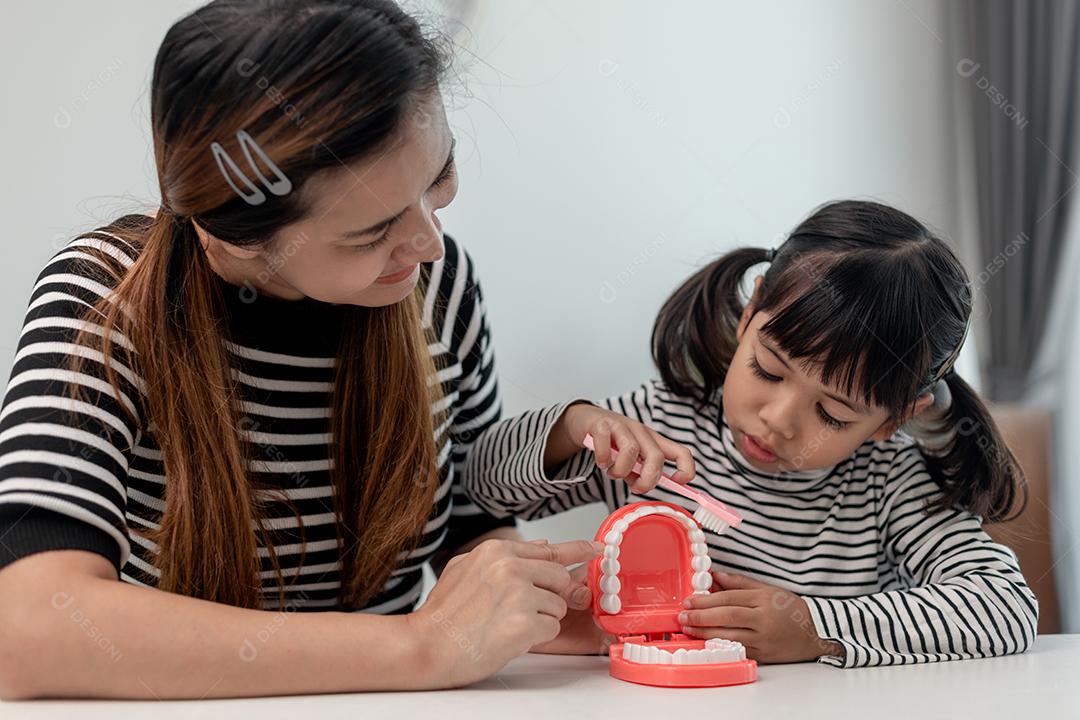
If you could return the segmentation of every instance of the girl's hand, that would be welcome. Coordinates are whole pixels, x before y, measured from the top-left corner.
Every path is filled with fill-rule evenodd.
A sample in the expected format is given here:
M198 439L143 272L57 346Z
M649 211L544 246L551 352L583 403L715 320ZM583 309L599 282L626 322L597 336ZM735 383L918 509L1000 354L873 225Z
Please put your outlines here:
M611 477L624 479L634 493L644 493L654 488L659 481L665 460L674 461L678 470L671 477L681 483L689 482L694 477L695 465L689 449L666 438L661 434L642 424L619 414L587 403L573 405L566 409L551 431L545 456L545 467L551 472L583 447L585 435L592 434L597 465ZM639 474L631 471L639 460L643 466ZM616 459L612 459L612 446L618 451Z
M748 658L764 663L780 663L810 661L824 655L843 656L844 650L839 644L822 639L817 634L806 602L798 595L774 586L739 575L714 571L713 591L710 595L692 596L685 601L686 611L679 615L685 634L705 639L722 638L739 642L745 646Z
M554 544L488 539L469 552L450 558L424 604L407 617L421 651L417 666L432 674L425 684L433 689L461 686L484 679L501 669L508 661L557 636L568 609L567 596L579 601L588 588L572 578L566 566L588 561L599 552L599 545L588 541L577 541Z

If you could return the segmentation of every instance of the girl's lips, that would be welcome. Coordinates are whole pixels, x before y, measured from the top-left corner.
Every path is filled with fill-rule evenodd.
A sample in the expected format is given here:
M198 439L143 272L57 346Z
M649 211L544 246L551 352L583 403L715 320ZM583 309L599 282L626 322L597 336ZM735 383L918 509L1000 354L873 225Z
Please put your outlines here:
M741 448L745 454L761 462L766 463L775 462L778 458L777 454L770 448L745 432L742 435Z
M394 274L378 277L375 282L382 284L393 284L408 279L419 266L415 264Z

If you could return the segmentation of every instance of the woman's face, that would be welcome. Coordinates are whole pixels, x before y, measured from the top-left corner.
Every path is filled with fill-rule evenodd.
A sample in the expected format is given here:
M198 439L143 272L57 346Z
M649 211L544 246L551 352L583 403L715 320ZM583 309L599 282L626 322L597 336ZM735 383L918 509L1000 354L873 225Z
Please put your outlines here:
M726 375L722 395L724 416L743 455L755 468L769 473L826 468L846 459L867 439L887 439L898 426L888 421L888 410L877 406L865 406L860 400L847 396L837 388L823 385L817 375L789 357L760 329L771 317L769 313L753 311L752 300L744 311L737 334L739 344ZM933 395L925 394L918 399L914 411L918 412L933 403ZM759 277L755 283L755 295L761 281Z
M419 278L419 263L435 261L443 256L442 226L435 212L449 204L457 193L457 177L453 157L453 140L437 92L419 102L387 149L363 162L315 174L302 189L313 199L313 207L307 218L284 228L263 248L240 248L200 233L213 268L226 279L238 285L250 284L259 292L286 299L311 298L330 303L376 307L397 303L410 295Z

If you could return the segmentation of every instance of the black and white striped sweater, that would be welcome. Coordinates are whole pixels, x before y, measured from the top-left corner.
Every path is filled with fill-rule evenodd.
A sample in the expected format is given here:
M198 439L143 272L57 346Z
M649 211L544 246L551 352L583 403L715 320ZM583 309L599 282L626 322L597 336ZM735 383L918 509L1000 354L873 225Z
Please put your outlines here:
M633 391L597 403L643 423L691 449L698 472L691 484L738 511L745 518L740 526L721 535L705 531L714 567L745 574L804 596L817 634L844 646L844 657L823 656L819 661L842 667L917 663L1023 652L1034 642L1038 610L1036 599L1022 576L1014 552L988 538L977 516L958 510L925 512L926 503L939 495L914 439L900 431L887 441L866 441L850 458L829 469L769 475L757 471L742 457L724 420L719 395L704 414L654 380ZM543 455L547 434L567 403L504 421L477 440L470 458L465 489L477 503L497 515L515 514L524 519L545 517L574 507L600 501L611 510L639 500L663 500L694 511L694 502L659 488L640 496L630 494L624 481L608 478L585 450L573 458L552 478L544 477Z
M76 238L49 260L34 286L0 416L0 566L30 554L53 549L85 549L111 559L123 581L154 586L156 547L128 530L153 527L164 506L165 475L152 432L128 421L113 392L103 384L103 364L91 359L83 375L73 376L67 368L75 335L87 306L109 292L85 247L99 247L129 266L138 250L119 238L112 224ZM220 278L232 339L226 345L241 394L241 434L252 450L251 472L267 502L265 514L286 583L286 608L297 610L337 609L340 564L329 470L329 408L341 307L309 299L295 301L250 294ZM448 236L443 260L423 266L420 282L426 286L423 320L440 338L428 348L435 359L448 413L449 432L441 429L439 489L419 547L400 559L386 586L363 608L367 613L411 612L422 590L422 567L441 549L452 549L498 526L514 523L485 514L462 494L460 479L472 437L499 419L500 409L492 347L481 295L469 256ZM278 587L267 548L260 546L265 608L276 608ZM66 396L70 381L103 391L98 405L74 405ZM151 218L130 214L115 221L129 227L147 227ZM130 394L122 400L138 409L138 378L131 374ZM296 517L279 492L293 502L301 515L304 537L301 543ZM77 427L73 425L68 409L76 410Z

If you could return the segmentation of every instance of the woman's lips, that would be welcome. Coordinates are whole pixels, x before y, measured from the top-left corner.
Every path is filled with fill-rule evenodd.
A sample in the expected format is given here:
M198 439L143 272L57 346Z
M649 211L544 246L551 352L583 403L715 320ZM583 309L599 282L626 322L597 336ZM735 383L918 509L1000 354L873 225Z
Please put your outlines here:
M764 463L771 463L778 460L778 456L771 448L747 433L743 432L741 440L741 448L744 454L757 460Z
M375 282L382 284L394 284L402 281L412 276L418 265L415 264L393 274L378 277Z

